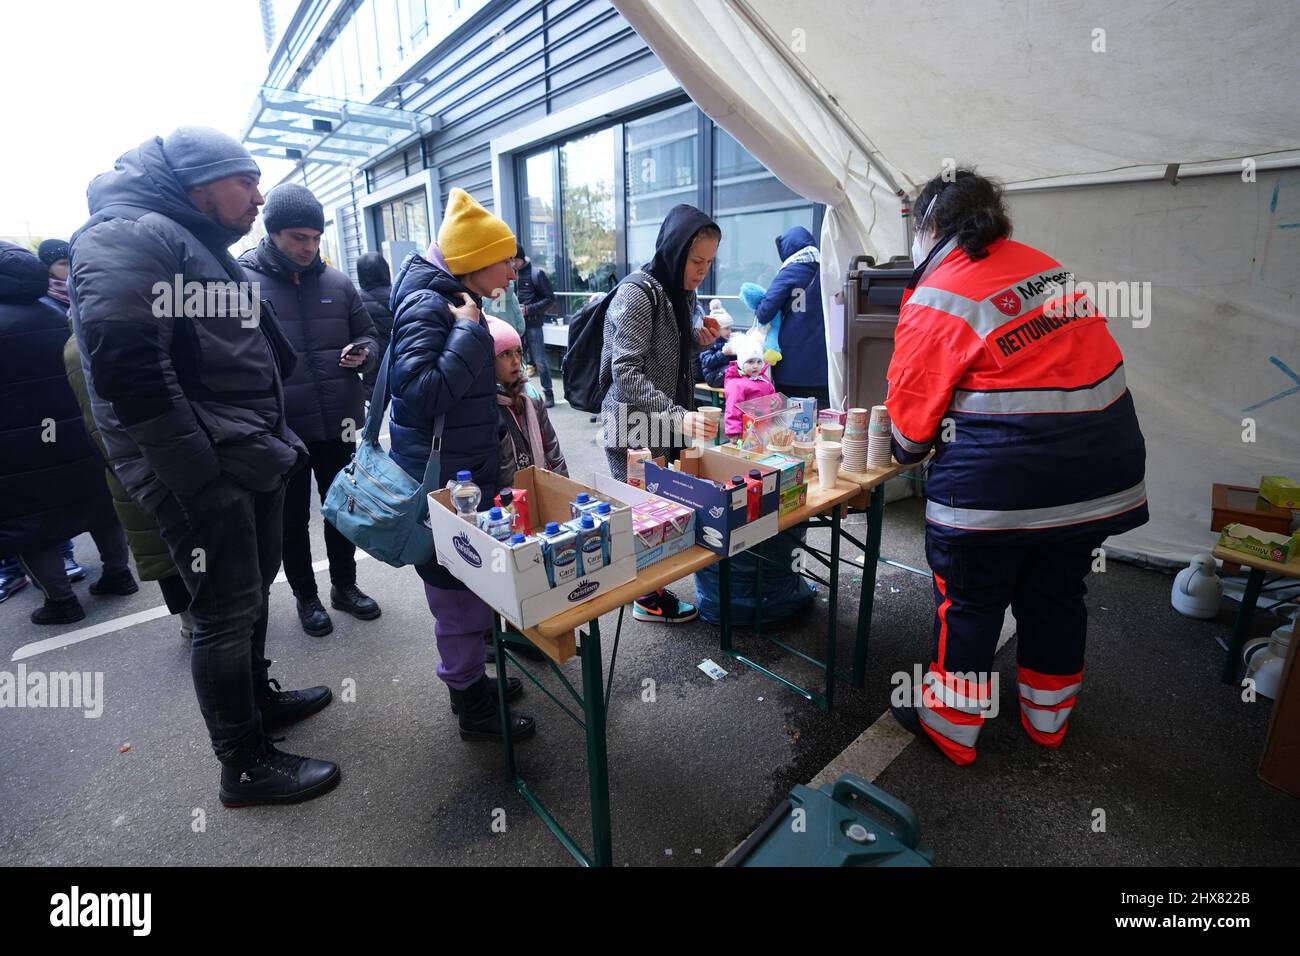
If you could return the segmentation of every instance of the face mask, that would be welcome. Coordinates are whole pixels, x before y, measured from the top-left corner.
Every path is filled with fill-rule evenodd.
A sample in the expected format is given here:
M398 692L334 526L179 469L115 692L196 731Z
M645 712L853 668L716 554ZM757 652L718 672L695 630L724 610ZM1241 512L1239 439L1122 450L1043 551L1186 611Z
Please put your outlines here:
M925 258L933 248L936 242L936 238L931 230L926 228L926 223L930 212L938 196L936 195L929 203L924 214L919 221L912 241L911 252L914 268L919 268Z

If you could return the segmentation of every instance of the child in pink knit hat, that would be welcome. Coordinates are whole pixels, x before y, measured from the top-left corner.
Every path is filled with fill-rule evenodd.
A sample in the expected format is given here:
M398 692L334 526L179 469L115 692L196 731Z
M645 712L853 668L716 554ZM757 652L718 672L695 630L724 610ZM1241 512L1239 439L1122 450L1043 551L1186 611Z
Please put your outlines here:
M544 398L528 381L525 371L521 336L507 322L488 316L485 322L494 342L497 394L500 428L500 443L498 487L511 487L516 470L534 466L568 477L567 465L549 417Z

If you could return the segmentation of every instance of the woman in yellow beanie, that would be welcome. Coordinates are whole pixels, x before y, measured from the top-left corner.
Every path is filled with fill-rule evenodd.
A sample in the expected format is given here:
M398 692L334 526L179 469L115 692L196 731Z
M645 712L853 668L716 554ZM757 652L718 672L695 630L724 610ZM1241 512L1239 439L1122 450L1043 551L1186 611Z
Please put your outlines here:
M392 459L418 480L424 475L438 418L442 418L439 470L434 487L442 487L460 471L468 471L482 493L480 508L497 494L499 445L494 343L481 312L482 299L495 297L515 276L511 263L517 241L508 226L459 188L453 188L436 241L424 256L409 254L393 284L391 306L394 315L390 362ZM435 635L440 659L437 674L447 684L463 739L500 739L497 681L485 678L485 635L492 627L491 609L434 560L417 567L435 623ZM525 739L536 732L532 716L512 714L514 739ZM507 696L512 700L523 691L518 679L511 678Z

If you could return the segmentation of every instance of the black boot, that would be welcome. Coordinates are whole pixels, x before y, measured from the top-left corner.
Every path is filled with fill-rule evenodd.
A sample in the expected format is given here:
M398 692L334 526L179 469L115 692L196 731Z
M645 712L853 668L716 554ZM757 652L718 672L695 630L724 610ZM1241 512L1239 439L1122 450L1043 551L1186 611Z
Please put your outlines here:
M498 697L488 691L488 678L483 677L475 684L464 690L449 689L453 707L458 716L460 737L465 740L502 740L498 707ZM535 734L535 720L530 716L513 712L509 715L512 722L512 736L515 741L527 739Z
M547 659L544 653L531 644L523 645L509 644L511 653L523 658L543 663ZM496 664L496 652L492 634L490 630L485 636L485 658L487 663Z
M547 388L544 393L545 397L545 408L553 408L555 405L555 401L553 391Z
M333 629L332 621L322 605L317 595L306 598L297 597L297 610L303 630L308 634L315 637L325 636L331 633Z
M230 757L223 761L219 798L225 807L242 807L263 804L290 804L312 799L325 793L337 785L341 777L340 768L333 762L298 756L276 749L269 738L261 736L244 745Z
M75 623L85 618L85 612L75 595L69 598L61 600L51 600L47 597L42 607L31 613L30 618L33 623L51 625Z
M285 692L281 690L279 682L274 679L268 679L265 686L257 691L257 701L262 717L264 731L275 730L296 722L320 711L332 701L332 691L326 685Z
M507 700L512 701L522 696L523 690L522 682L519 678L507 677ZM494 707L499 698L499 689L497 680L493 678L485 678L488 692L491 697ZM453 695L451 709L453 714L459 714L458 705Z
M108 595L125 596L139 592L139 586L128 568L122 571L114 574L103 573L100 578L89 586L89 592L94 595Z
M331 606L335 609L341 610L352 615L360 620L372 620L378 618L382 613L376 601L366 595L354 584L331 587Z

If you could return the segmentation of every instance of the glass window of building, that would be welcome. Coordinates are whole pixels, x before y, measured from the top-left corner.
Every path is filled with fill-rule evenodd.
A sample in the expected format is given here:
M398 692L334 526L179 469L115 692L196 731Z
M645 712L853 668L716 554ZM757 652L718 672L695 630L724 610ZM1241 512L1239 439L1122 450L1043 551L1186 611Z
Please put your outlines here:
M385 241L406 241L414 243L418 252L423 255L430 244L430 236L424 191L420 189L377 206L373 209L376 242L380 249ZM394 268L400 264L400 260L396 263L390 263Z
M548 149L528 157L520 164L521 228L519 237L535 269L545 270L555 283L556 266L559 250L559 226L555 196L555 150Z
M361 100L368 100L378 91L380 75L379 50L376 33L376 6L384 0L365 0L354 12L353 18L356 28L356 40L359 59Z
M560 148L564 256L568 270L564 287L571 292L607 291L617 282L618 259L615 214L615 192L618 161L614 128L610 127L565 143Z
M426 0L406 0L408 17L407 26L412 46L418 45L428 36L428 14Z
M720 295L735 296L742 282L751 281L767 287L781 266L775 239L787 229L799 225L813 231L814 206L781 183L724 130L714 126L713 217L723 231L723 239L714 268L714 287ZM737 320L749 321L753 315L738 301L728 300L725 305Z
M698 112L694 104L687 104L625 124L626 159L627 259L630 268L635 268L653 257L655 239L663 220L672 207L681 203L698 204Z
M396 78L399 72L398 67L402 61L407 47L407 40L402 31L401 16L401 6L404 0L371 0L375 15L379 64L382 77Z

